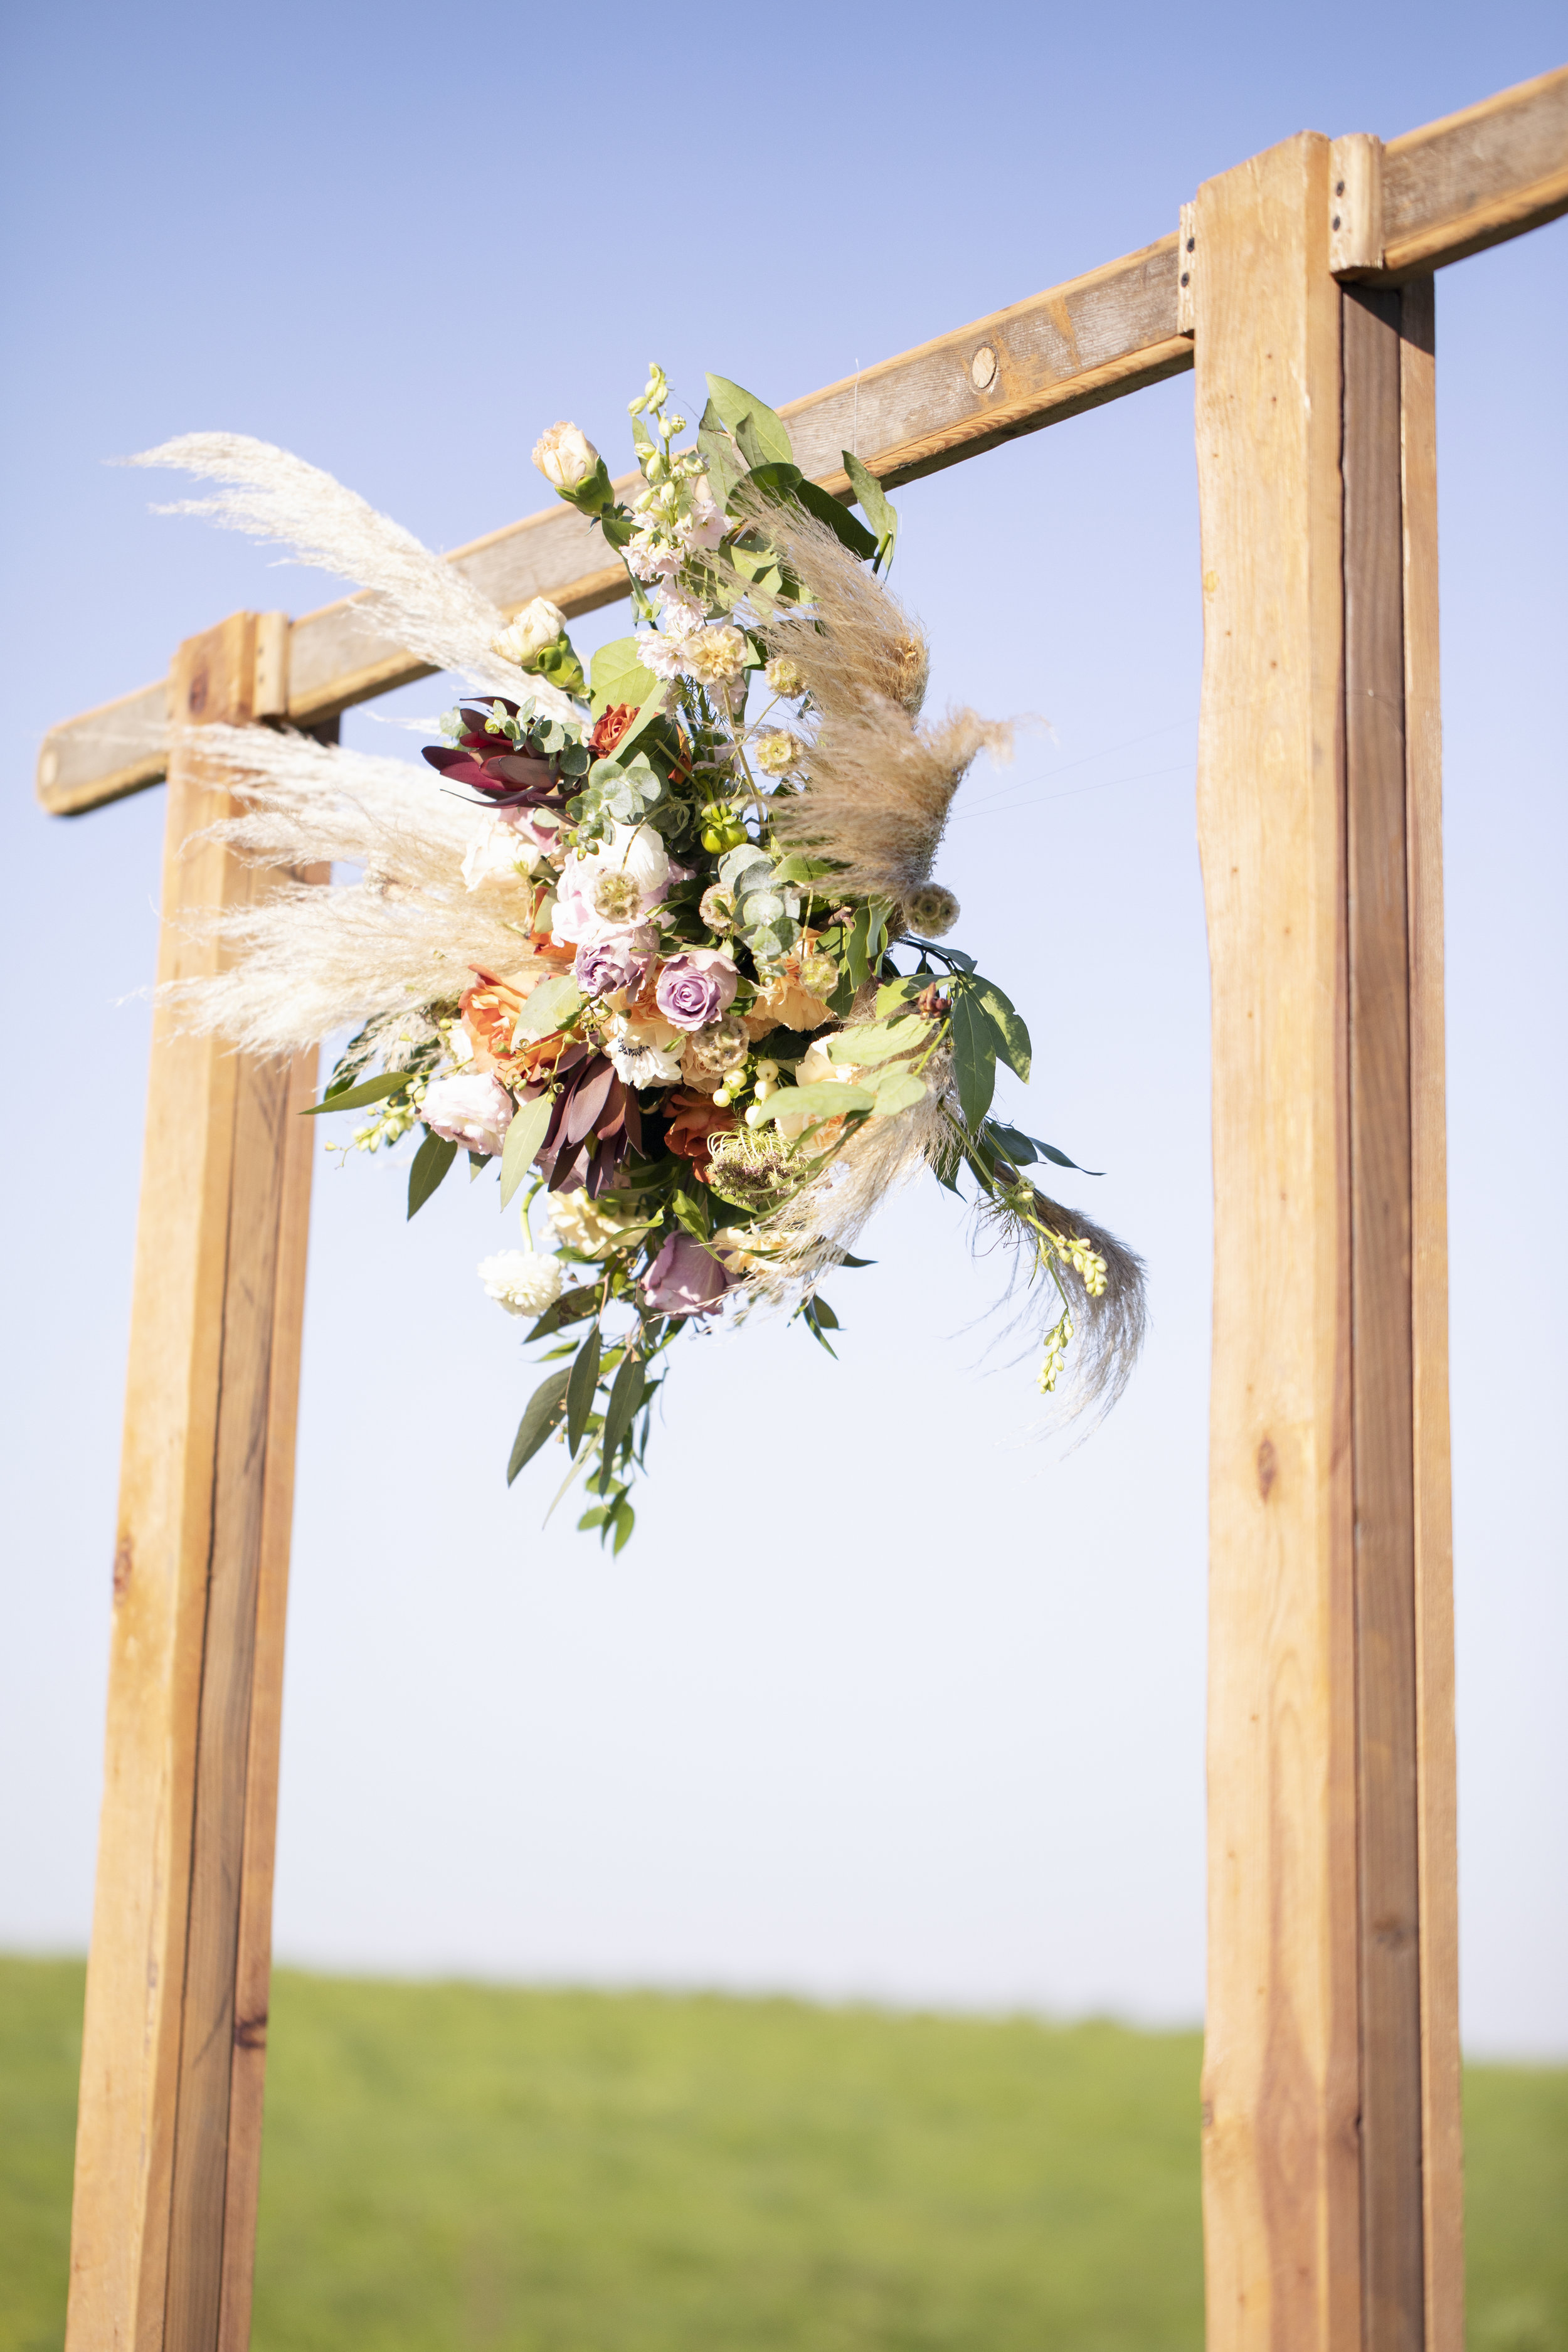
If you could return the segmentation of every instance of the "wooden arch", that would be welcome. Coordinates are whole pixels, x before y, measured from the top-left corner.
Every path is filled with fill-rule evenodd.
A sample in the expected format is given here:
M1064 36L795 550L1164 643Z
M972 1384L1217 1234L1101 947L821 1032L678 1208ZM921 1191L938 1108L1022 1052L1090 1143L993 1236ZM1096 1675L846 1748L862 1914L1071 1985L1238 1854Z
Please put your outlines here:
M1568 211L1568 68L1392 142L1302 133L1205 184L1171 236L785 408L801 466L835 492L858 392L859 449L891 487L1194 366L1205 624L1198 807L1212 963L1216 1253L1212 1402L1208 2002L1202 2132L1211 2352L1463 2352L1450 1545L1433 271ZM309 1188L313 1055L285 1069L165 1032L154 1029L114 1587L107 1756L78 2134L68 2352L245 2352L248 2332L266 2036L280 1684ZM402 650L369 636L350 599L300 617L241 613L180 647L168 679L53 730L37 769L45 808L71 815L168 779L163 912L235 904L268 884L214 846L178 854L227 804L201 761L201 724L279 720L325 731L344 709L426 673ZM504 609L543 593L572 616L616 599L625 583L576 513L559 504L450 558ZM164 925L159 978L201 970L211 950Z

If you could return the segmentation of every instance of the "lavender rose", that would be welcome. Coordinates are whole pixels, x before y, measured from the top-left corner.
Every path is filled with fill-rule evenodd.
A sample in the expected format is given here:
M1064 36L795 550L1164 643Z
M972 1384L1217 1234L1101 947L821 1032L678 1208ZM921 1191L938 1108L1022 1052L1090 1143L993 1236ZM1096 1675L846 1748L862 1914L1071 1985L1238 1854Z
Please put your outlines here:
M584 939L577 947L573 972L584 995L595 997L637 990L646 977L652 960L653 933L636 930Z
M663 1245L643 1282L644 1295L648 1307L657 1314L678 1317L707 1311L718 1304L731 1280L720 1260L701 1243L683 1233L671 1235Z
M473 1075L449 1074L433 1080L425 1091L418 1114L433 1133L467 1148L469 1151L492 1156L500 1154L515 1107L509 1092L492 1074Z
M670 1024L690 1033L702 1029L723 1014L734 999L739 975L737 966L718 950L690 950L673 958L663 966L655 992L658 1008Z

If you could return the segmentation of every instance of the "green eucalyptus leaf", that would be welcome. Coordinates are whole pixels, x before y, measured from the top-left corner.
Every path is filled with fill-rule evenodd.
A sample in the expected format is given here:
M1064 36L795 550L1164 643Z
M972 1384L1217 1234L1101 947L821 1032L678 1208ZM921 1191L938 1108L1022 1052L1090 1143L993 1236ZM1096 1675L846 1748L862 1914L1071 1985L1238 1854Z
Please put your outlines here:
M437 1189L454 1164L458 1148L456 1142L427 1130L426 1136L410 1165L406 1215L410 1220Z
M843 451L843 462L855 495L877 537L877 570L890 564L899 531L899 517L878 480L852 452Z
M793 464L794 455L787 430L774 410L733 382L710 373L706 378L711 404L724 425L739 442L739 426L742 418L748 419L766 460Z
M563 972L541 982L524 1003L518 1025L525 1035L538 1040L562 1028L579 1009L584 999L573 976Z
M590 672L592 709L596 718L613 707L630 705L640 709L658 690L659 682L640 663L638 637L629 635L598 647L591 658Z
M879 1022L858 1024L845 1030L826 1042L829 1059L837 1064L868 1066L915 1050L926 1043L931 1034L927 1024L917 1016L889 1023Z
M996 1031L986 1014L967 991L954 993L950 1019L955 1078L963 1117L972 1133L977 1133L994 1097L995 1080Z
M507 1482L510 1486L522 1468L553 1432L563 1412L570 1371L564 1367L548 1376L532 1395L521 1420L508 1464Z
M885 1072L878 1083L875 1091L876 1110L879 1117L889 1117L925 1099L927 1090L924 1081L910 1070L892 1069Z
M641 1404L647 1378L646 1361L637 1355L627 1355L619 1366L611 1387L603 1435L603 1453L605 1465L609 1465Z
M869 561L879 556L880 541L852 515L845 503L807 478L800 482L794 494L809 513L833 531L846 548L862 561Z
M552 1106L548 1094L522 1103L508 1127L501 1159L500 1185L500 1207L507 1207L542 1143L549 1125Z
M596 1321L579 1348L569 1371L566 1390L568 1453L574 1458L584 1433L593 1410L598 1382L601 1346L599 1328Z
M884 1018L894 1007L901 1003L905 1003L921 992L921 983L911 977L903 977L887 983L879 990L875 1004L875 1010L879 1019Z
M855 1085L829 1080L802 1086L782 1087L763 1107L764 1123L783 1116L802 1116L816 1120L873 1108L873 1094Z
M858 992L864 984L868 973L868 940L871 920L871 910L868 905L863 905L856 909L846 943L846 961L852 989Z
M975 993L993 1024L998 1039L997 1052L1023 1082L1029 1081L1032 1051L1028 1030L1006 996L994 983L977 976L973 984Z
M324 1112L354 1109L384 1100L407 1087L410 1073L406 1071L389 1072L326 1097L319 1104L306 1108L300 1115L318 1116Z
M635 1528L636 1512L624 1496L616 1506L613 1516L614 1534L612 1556L617 1556L630 1538Z
M579 1320L584 1316L596 1310L601 1296L600 1285L591 1284L565 1292L541 1318L525 1336L524 1346L552 1335L564 1325Z

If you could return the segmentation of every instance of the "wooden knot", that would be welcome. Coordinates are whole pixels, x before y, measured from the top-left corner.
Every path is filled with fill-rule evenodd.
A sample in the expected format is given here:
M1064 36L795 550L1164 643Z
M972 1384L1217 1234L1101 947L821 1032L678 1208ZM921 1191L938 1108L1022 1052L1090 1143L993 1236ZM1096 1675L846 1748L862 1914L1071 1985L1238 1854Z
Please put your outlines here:
M264 2011L255 2018L237 2017L234 2031L234 2041L237 2047L248 2051L265 2051L267 2041L268 2013Z
M1266 1504L1279 1472L1279 1459L1276 1447L1268 1436L1265 1435L1258 1446L1256 1458L1258 1484L1261 1497Z
M114 1556L112 1574L112 1591L114 1602L118 1604L125 1596L131 1581L133 1564L133 1549L130 1534L121 1534L118 1541Z

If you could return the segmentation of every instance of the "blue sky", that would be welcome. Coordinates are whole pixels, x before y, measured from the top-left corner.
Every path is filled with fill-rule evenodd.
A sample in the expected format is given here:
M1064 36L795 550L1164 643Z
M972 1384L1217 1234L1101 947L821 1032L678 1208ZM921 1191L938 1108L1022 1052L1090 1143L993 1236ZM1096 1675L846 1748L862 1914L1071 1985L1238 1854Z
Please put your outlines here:
M1205 1416L1210 1247L1206 969L1191 791L1201 637L1189 378L1086 415L900 493L900 586L931 632L936 695L1037 716L1010 771L977 771L943 854L963 937L1020 1003L1040 1048L1019 1110L1078 1158L1110 1172L1074 1195L1148 1255L1154 1335L1112 1421L1079 1452L1029 1437L1029 1368L986 1356L994 1271L934 1187L902 1200L834 1300L847 1328L836 1367L797 1331L697 1344L658 1441L657 1473L634 1546L607 1565L569 1529L540 1523L542 1479L506 1494L499 1475L525 1391L514 1328L482 1298L475 1261L497 1244L493 1202L453 1189L405 1229L398 1171L363 1165L317 1173L277 1885L284 1953L334 1963L1196 2017L1202 2003ZM226 426L279 441L345 479L437 546L455 544L543 503L528 459L537 432L571 415L620 464L625 405L656 353L679 389L710 367L784 401L1164 234L1204 178L1293 131L1394 134L1563 61L1558 8L1370 5L1340 40L1285 7L925 7L711 13L282 5L262 20L158 1L135 11L57 5L11 20L0 95L7 359L3 719L13 1103L5 1174L12 1340L0 1415L10 1540L0 1636L0 1941L79 1948L86 1939L162 795L50 824L31 799L42 731L162 672L183 636L241 605L303 611L333 585L247 543L148 511L161 487L104 460L189 429ZM1439 288L1463 1939L1467 2031L1477 2047L1568 2052L1568 1612L1554 1477L1563 1408L1564 223L1445 273ZM349 740L411 754L416 742L367 711ZM437 683L378 706L384 716L439 709ZM803 1496L829 1538L791 1537ZM578 631L585 647L624 625L616 612Z

